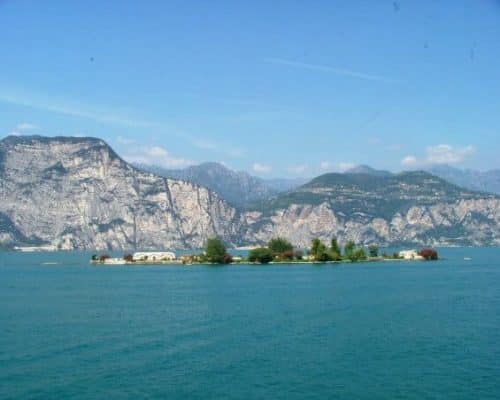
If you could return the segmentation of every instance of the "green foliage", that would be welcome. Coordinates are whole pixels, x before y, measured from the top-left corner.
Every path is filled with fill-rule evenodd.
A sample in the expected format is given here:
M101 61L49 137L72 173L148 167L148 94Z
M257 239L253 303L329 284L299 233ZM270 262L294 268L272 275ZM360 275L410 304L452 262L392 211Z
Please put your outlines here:
M215 237L207 240L205 247L205 254L206 258L209 262L216 263L225 263L226 248L223 242L219 238Z
M330 251L330 256L331 260L336 261L341 261L342 259L340 252L334 251Z
M370 245L368 248L370 257L378 257L378 246L374 245Z
M268 246L269 250L274 254L272 255L280 255L287 252L293 252L293 246L290 242L283 238L279 237L275 238L274 238L269 241Z
M367 256L365 250L362 248L356 248L353 253L353 255L351 259L351 261L359 261L366 260L367 258Z
M324 249L320 249L320 250L315 256L315 260L318 261L322 262L331 261L331 257L329 251L328 253L327 249L325 245Z
M331 257L326 245L317 238L316 238L312 240L311 245L311 249L309 250L309 254L314 257L314 260L319 261L330 261Z
M273 260L273 255L270 249L262 247L263 248L257 248L250 250L248 258L250 262L257 262L262 264L266 264Z
M309 255L315 256L318 252L318 250L322 244L322 243L318 238L314 238L311 242L311 247L309 250Z
M346 243L346 244L344 248L344 258L349 260L353 262L364 260L368 259L367 258L366 252L364 248L360 247L356 247L355 242L351 240Z
M354 241L350 240L345 244L344 249L344 257L348 259L350 259L354 256L353 255L355 249L355 245Z
M341 250L338 244L336 236L331 239L331 253L334 254L338 254L340 257L341 251Z

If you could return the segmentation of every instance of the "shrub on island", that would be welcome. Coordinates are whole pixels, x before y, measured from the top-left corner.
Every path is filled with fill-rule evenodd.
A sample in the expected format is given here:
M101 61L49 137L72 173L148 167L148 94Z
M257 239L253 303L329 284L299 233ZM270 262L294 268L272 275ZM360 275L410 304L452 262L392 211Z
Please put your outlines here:
M436 250L431 248L423 248L417 253L426 260L437 260L438 258L438 254Z

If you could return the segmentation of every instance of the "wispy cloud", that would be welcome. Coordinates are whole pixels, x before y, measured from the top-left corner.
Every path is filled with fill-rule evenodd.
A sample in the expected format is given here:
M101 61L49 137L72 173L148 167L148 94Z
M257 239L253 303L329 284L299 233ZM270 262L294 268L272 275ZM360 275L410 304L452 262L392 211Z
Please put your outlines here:
M259 163L254 163L252 167L253 171L259 173L263 174L268 173L272 171L272 167L268 165Z
M320 164L320 169L322 170L326 170L333 169L333 163L332 163L328 161L321 161Z
M126 145L127 146L135 143L135 140L133 139L121 136L117 136L116 141L118 143L122 145Z
M357 165L356 164L349 162L340 162L339 165L338 165L341 172L344 172L353 168Z
M88 106L78 105L72 104L68 101L57 100L34 93L22 92L0 92L0 102L33 108L55 113L88 119L99 122L111 123L131 127L146 127L161 126L156 122L131 118L112 110L98 109Z
M365 73L348 69L324 65L306 63L278 58L266 58L265 61L269 63L304 69L312 70L317 71L331 73L342 76L359 79L365 80L382 82L391 83L397 83L402 81L395 79L383 76Z
M230 157L237 158L243 157L245 153L243 149L239 148L230 148L227 153Z
M288 171L294 174L302 174L308 170L308 166L305 164L302 164L298 165L292 166L288 168Z
M407 155L401 160L401 164L403 167L407 167L412 168L418 165L418 161L416 157L412 155Z
M200 138L193 138L192 137L191 142L194 146L204 150L214 150L218 147L215 144L208 140Z
M16 126L16 130L19 131L23 132L37 130L38 128L38 126L34 124L26 122L22 122Z
M153 128L163 133L161 134L177 137L199 148L207 150L219 150L218 146L208 140L197 137L164 121L158 121L132 118L129 111L121 111L105 106L99 106L99 107L74 103L73 101L54 96L42 95L38 93L22 90L13 89L7 90L0 90L0 102L41 110L48 112L86 119L98 122L111 124L134 128ZM14 130L9 134L20 135L27 130L36 128L35 124L27 123L22 123ZM122 145L128 145L133 144L129 138L119 137L115 140Z

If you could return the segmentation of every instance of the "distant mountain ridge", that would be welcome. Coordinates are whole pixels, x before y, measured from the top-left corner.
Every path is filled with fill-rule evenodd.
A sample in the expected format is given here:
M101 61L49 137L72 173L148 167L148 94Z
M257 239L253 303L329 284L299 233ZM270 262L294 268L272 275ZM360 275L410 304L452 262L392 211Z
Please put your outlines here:
M378 170L366 165L358 165L345 171L345 173L350 174L365 174L375 176L389 176L393 174L389 171L383 170Z
M445 165L430 167L428 170L431 173L457 185L473 190L483 191L493 193L500 194L500 169L486 171L484 172L468 169L464 170Z
M342 242L352 239L359 243L398 244L403 243L443 245L459 245L500 244L500 197L461 188L440 178L423 171L374 176L364 173L332 173L321 175L303 186L265 201L254 203L247 208L249 231L248 239L257 237L262 241L268 240L274 235L283 235L293 242L306 246L314 236L327 240L334 234Z
M168 169L154 165L138 164L134 165L140 169L165 177L187 181L206 187L216 192L227 201L231 204L239 208L248 203L253 201L260 200L272 197L281 192L286 191L299 186L307 181L306 179L270 179L268 180L256 177L242 171L234 171L230 169L222 164L214 162L206 162L201 164L181 169Z
M364 167L347 173L330 173L321 175L294 189L246 202L242 207L234 207L215 191L186 179L192 177L185 175L180 179L166 178L137 168L124 161L101 139L91 138L24 136L10 136L0 141L0 247L48 244L60 249L159 249L200 248L208 237L219 236L230 246L262 244L275 236L285 237L297 246L306 247L315 236L326 241L335 235L342 244L351 239L360 244L399 245L500 245L500 196L459 187L424 171L389 174ZM228 182L241 176L218 165L206 164L203 178ZM244 176L238 185L252 192L254 185L263 183Z

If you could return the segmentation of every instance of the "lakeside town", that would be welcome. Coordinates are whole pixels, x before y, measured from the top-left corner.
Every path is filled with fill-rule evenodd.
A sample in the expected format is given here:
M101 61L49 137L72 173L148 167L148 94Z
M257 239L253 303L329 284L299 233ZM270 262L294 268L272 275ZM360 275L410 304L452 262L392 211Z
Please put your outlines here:
M286 239L279 237L271 239L266 246L250 248L246 257L230 254L226 246L221 239L215 237L207 240L202 253L178 256L172 251L143 251L126 254L122 257L112 257L107 254L98 255L94 254L91 258L91 263L97 265L182 265L205 264L295 264L358 262L408 260L417 260L426 261L438 259L438 253L434 248L411 249L388 254L384 251L380 252L379 246L374 245L366 246L358 246L351 239L342 248L336 238L332 238L328 246L318 238L312 239L310 248L306 250L297 249Z

